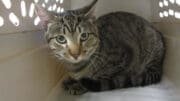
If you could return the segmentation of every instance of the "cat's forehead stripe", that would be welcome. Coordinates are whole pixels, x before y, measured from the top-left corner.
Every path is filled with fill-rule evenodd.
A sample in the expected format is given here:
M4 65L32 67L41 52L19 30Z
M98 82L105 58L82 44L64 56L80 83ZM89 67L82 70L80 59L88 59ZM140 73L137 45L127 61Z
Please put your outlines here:
M76 31L76 27L77 27L79 23L76 16L72 15L67 15L63 17L65 24L64 22L64 26L70 33L74 34L72 33Z
M82 28L78 27L79 32L81 33L81 29Z
M67 27L69 26L65 24L64 27L65 31L66 29L71 33L72 33L71 28Z

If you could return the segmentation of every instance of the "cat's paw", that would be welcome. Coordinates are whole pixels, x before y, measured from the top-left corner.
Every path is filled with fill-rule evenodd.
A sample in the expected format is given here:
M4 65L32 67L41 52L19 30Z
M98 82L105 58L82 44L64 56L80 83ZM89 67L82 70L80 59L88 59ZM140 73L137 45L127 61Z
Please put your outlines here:
M95 92L100 91L101 88L100 85L101 87L100 83L101 82L99 82L96 80L95 80L88 78L82 78L80 81L80 82L82 85L84 87L90 91L91 91Z
M62 87L64 90L68 90L70 87L72 85L76 83L77 83L77 81L73 79L66 79L68 80L64 80L62 83Z
M64 82L63 80L62 88L70 94L73 95L81 95L87 92L87 89L83 87L80 83L74 80L65 80Z

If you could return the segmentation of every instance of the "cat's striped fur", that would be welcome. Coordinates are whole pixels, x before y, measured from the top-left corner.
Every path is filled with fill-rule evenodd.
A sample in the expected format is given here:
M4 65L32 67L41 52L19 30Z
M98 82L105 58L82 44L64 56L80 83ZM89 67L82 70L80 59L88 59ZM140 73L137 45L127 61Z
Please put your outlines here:
M165 53L165 49L163 39L160 32L155 29L152 25L142 18L133 14L125 12L116 12L104 15L95 20L89 12L91 11L97 1L98 0L94 0L92 4L82 9L77 10L67 11L60 15L55 14L59 17L58 22L51 22L48 28L50 30L57 31L53 29L62 30L56 34L62 33L65 34L67 33L63 30L63 26L67 29L68 33L73 34L76 36L83 30L85 30L78 25L85 19L92 19L88 23L86 27L90 27L88 30L93 33L91 37L90 37L92 41L88 41L86 45L89 47L94 47L95 50L91 52L93 53L87 59L76 63L72 63L66 60L69 71L70 77L63 82L63 88L68 91L72 94L82 94L88 91L101 91L110 90L118 88L134 87L139 86L143 86L152 84L160 82L162 75L162 66ZM51 38L55 37L51 31L46 31L47 40L51 40L49 43L53 43L52 42ZM61 46L53 45L57 54L57 50L61 50ZM91 16L81 16L87 14L87 13ZM77 28L80 31L77 34ZM85 46L80 47L85 49ZM51 27L55 25L57 27ZM59 58L62 57L58 55Z

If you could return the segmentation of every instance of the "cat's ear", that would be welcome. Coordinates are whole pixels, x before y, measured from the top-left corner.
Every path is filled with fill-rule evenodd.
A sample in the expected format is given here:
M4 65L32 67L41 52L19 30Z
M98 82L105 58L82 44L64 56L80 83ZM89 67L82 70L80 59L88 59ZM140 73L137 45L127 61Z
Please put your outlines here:
M95 1L91 4L91 6L87 12L85 12L84 16L90 18L95 18L95 12L96 4L97 0L93 0Z
M93 18L91 17L95 18L95 12L96 4L98 1L99 0L94 0L92 3L87 6L84 7L73 11L74 13L78 15L82 15L89 18Z
M37 16L39 16L40 20L40 25L41 23L42 27L46 29L48 25L48 23L49 23L54 19L53 15L54 16L51 12L48 11L44 8L38 5L35 5L35 11Z

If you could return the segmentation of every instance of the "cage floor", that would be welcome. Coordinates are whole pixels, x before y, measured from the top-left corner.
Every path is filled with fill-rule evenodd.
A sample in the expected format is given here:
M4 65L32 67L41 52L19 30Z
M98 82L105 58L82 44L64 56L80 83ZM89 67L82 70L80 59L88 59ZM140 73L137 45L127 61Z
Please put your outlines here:
M180 96L179 98L177 91L176 93L176 89L170 81L166 78L164 78L160 84L143 87L133 88L126 89L122 89L111 91L104 92L98 93L87 93L81 96L72 96L65 93L61 90L60 85L60 81L59 83L52 91L49 95L47 99L47 101L180 101Z

